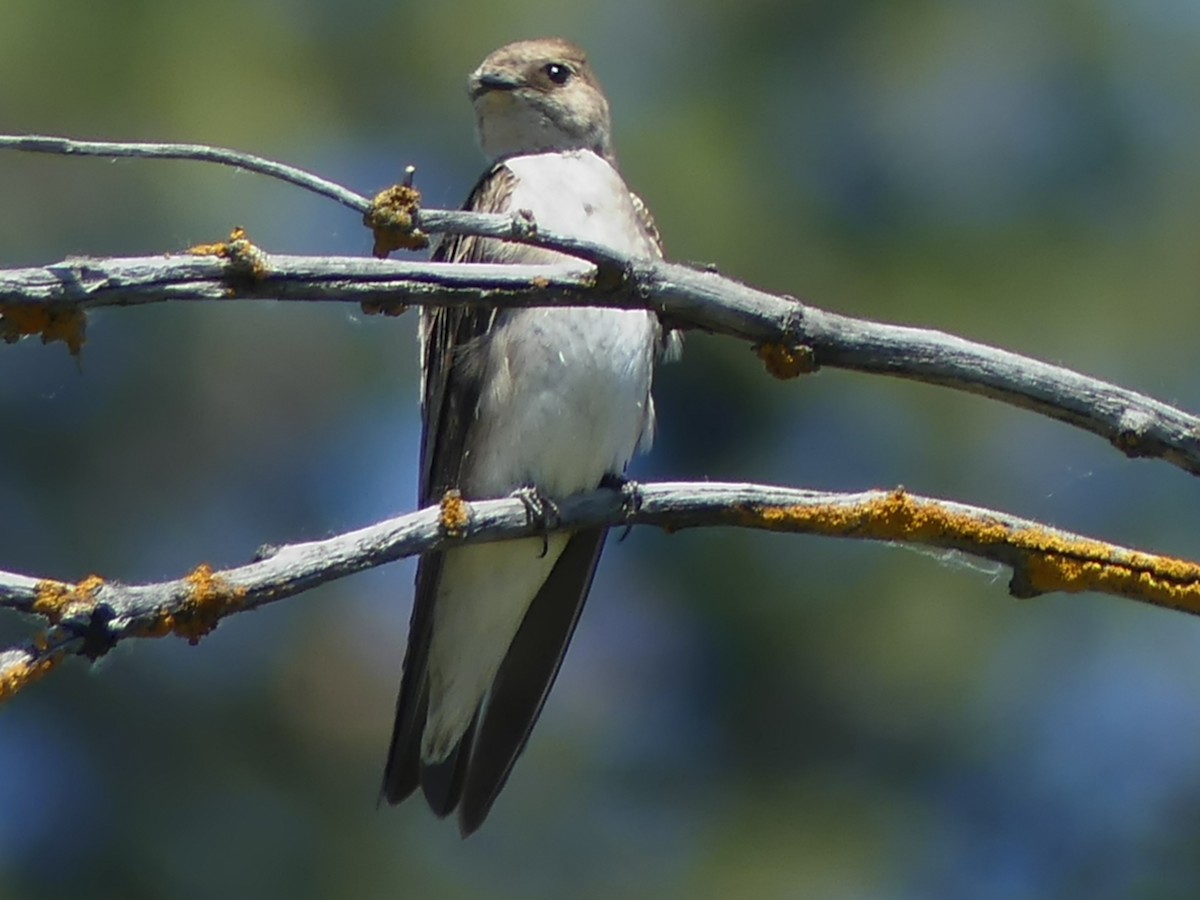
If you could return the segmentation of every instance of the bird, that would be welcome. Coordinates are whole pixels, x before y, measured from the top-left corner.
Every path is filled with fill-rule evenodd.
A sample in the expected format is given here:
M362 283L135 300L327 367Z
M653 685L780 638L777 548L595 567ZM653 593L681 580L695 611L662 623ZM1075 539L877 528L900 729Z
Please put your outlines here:
M547 501L623 482L625 468L636 451L649 449L656 426L651 384L657 362L675 354L675 337L651 310L547 307L501 310L449 305L423 308L419 325L422 419L419 502L426 507L456 489L467 501L516 495ZM420 557L402 676L380 798L396 805L420 789L439 818L456 812L464 839L482 826L524 748L556 677L590 588L608 529L587 529L431 552ZM650 213L619 175L607 99L581 47L559 37L509 43L489 54L467 79L481 149L489 162L463 209L491 213L530 212L539 228L592 241L637 259L662 259L662 244ZM564 261L563 255L535 246L467 236L445 236L432 257L442 262L532 264Z

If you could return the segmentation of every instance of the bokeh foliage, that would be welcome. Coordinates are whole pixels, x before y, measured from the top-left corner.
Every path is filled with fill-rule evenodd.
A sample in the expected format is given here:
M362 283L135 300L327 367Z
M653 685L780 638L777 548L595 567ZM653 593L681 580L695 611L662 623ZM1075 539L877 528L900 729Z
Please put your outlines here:
M608 549L591 601L543 721L487 827L466 845L415 802L395 811L374 809L408 612L411 566L390 567L226 623L196 649L174 641L124 647L92 671L69 665L0 712L0 897L726 897L1192 897L1200 872L1200 622L1090 595L1016 603L1005 595L1006 573L886 547L719 531L665 535L642 530ZM1200 328L1200 6L1185 0L1011 0L484 3L77 0L0 0L0 131L225 144L303 165L369 194L414 162L429 204L457 206L480 170L463 78L492 47L519 37L561 33L586 45L613 101L624 172L655 211L671 255L853 314L935 327L1055 361L1199 410L1192 343ZM416 464L415 317L379 320L339 306L213 304L104 311L93 316L81 373L60 347L0 345L0 568L63 578L152 579L247 559L258 545L330 534L412 507ZM1161 463L1126 461L1094 438L975 397L833 371L787 385L771 382L745 346L698 336L659 382L660 442L636 476L757 480L836 489L894 486L980 503L1127 544L1196 557L1200 484ZM238 223L267 251L366 254L370 239L346 210L261 178L194 164L11 156L0 157L0 266L46 263L67 255L156 253L222 237ZM0 618L0 636L14 640L25 624Z

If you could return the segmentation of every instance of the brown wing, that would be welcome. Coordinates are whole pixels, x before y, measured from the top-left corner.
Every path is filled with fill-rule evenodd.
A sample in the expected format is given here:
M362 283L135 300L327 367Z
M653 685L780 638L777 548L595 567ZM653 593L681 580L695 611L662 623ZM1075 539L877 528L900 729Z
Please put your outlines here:
M422 310L420 327L422 378L422 430L420 456L419 503L422 507L438 501L448 489L458 487L466 435L478 401L481 384L478 369L464 363L465 349L488 332L495 319L494 311L473 307L431 307ZM434 604L443 561L443 554L431 553L419 559L406 654L391 744L384 773L383 796L390 803L397 803L411 793L421 781L420 747L428 703L427 670ZM504 212L513 187L512 173L502 165L491 168L477 183L463 208L483 212ZM471 236L447 236L434 248L433 261L479 262L484 245ZM437 811L445 815L444 804L429 798ZM461 744L470 746L470 733Z
M419 490L419 502L423 506L441 499L446 490L457 486L467 428L478 400L480 373L464 363L466 349L488 332L495 321L496 311L474 307L427 307L422 310L421 326L422 404L422 429ZM505 212L514 187L514 176L505 166L499 165L487 172L477 183L464 206L467 210L481 212ZM473 236L447 235L435 248L432 258L435 262L468 263L485 261L486 242Z

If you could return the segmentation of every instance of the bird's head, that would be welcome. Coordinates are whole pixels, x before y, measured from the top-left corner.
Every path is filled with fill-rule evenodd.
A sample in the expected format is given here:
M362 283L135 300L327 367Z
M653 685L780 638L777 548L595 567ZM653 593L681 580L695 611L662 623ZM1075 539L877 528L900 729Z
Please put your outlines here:
M615 163L611 142L611 130L608 103L582 49L563 39L549 38L511 43L491 53L469 77L468 88L476 112L478 135L483 152L492 160L519 154L587 149Z

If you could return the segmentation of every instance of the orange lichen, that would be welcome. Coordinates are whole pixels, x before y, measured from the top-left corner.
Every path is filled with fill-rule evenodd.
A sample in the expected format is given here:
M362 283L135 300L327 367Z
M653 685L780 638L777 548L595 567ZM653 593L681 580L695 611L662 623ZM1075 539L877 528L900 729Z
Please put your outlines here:
M888 541L928 541L950 534L960 535L967 525L978 530L979 522L968 517L955 515L943 509L916 503L901 489L883 496L855 504L820 504L779 507L743 508L740 512L754 522L779 530L801 530L836 536L849 536Z
M814 372L818 369L812 349L803 345L790 346L780 343L767 343L758 345L754 348L756 353L763 362L769 374L778 379L785 380Z
M994 550L986 555L1015 565L1014 592L1023 597L1058 591L1065 592L1102 591L1200 615L1200 565L1184 560L1131 551L1097 541L1064 536L1039 527L1011 527L1001 522L951 510L934 502L914 499L901 489L860 503L739 508L738 515L744 523L774 530L806 532L963 549Z
M94 609L97 591L105 584L104 579L96 575L91 575L74 585L51 580L41 580L36 586L36 597L31 607L31 612L45 616L51 623L57 623L67 616L83 611Z
M216 575L209 564L201 564L184 579L190 590L190 595L181 609L174 614L171 630L194 645L203 636L213 630L220 619L230 611L240 605L246 594L245 587L233 587L224 579Z
M452 537L461 537L464 533L469 524L469 506L458 490L450 490L442 498L440 504L440 516L439 525L446 534Z
M245 587L236 587L215 573L209 564L202 564L183 579L187 587L188 595L178 607L162 613L159 617L142 628L140 632L141 636L154 637L172 634L185 638L194 645L205 635L213 630L221 619L239 606L248 592Z
M378 193L373 199L370 207L363 217L363 223L372 230L374 237L373 255L379 258L386 258L392 251L400 249L417 250L426 248L429 243L427 236L415 225L421 199L421 192L409 184L397 184Z
M228 260L238 275L254 280L264 279L269 273L267 255L250 240L244 227L236 226L226 242L201 244L188 248L187 253L200 256L215 256Z
M228 252L228 242L216 242L193 245L185 251L187 254L199 256L210 256L225 257ZM239 229L235 229L233 233L236 235Z
M1116 562L1106 559L1090 559L1055 553L1032 554L1026 564L1025 575L1035 590L1043 592L1060 591L1073 593L1090 590L1119 595L1186 612L1200 613L1200 572L1194 564L1180 560L1135 553L1128 562Z
M44 656L25 656L0 669L0 702L7 701L30 683L42 677L61 662L66 655L60 651ZM42 637L41 644L45 643L46 638Z
M43 344L59 341L65 343L71 355L78 359L86 339L86 314L79 308L6 304L0 304L0 336L6 343L12 343L25 336L40 335Z

